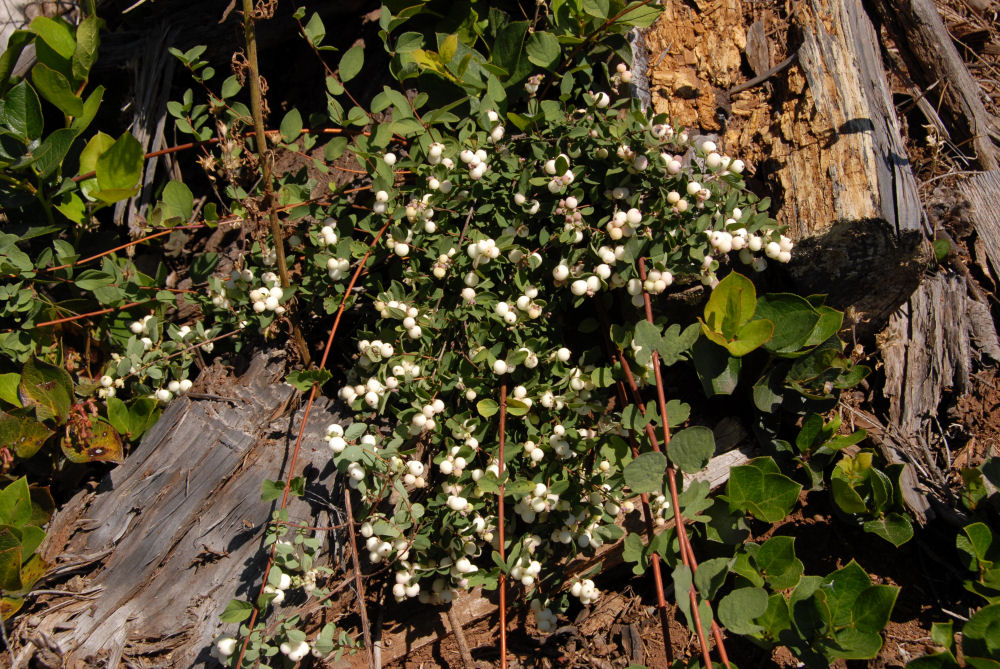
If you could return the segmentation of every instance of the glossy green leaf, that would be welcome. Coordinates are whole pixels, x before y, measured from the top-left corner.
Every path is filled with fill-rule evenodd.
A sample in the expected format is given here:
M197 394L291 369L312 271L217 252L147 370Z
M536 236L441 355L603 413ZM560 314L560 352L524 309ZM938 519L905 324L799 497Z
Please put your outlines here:
M33 408L38 420L56 419L58 423L64 421L69 413L73 398L73 382L68 373L63 369L32 357L24 364L19 391L19 396L24 406Z
M224 610L220 615L220 621L224 623L239 623L251 616L254 608L253 605L247 602L233 599L227 605Z
M1000 603L987 605L972 615L962 629L962 649L967 659L973 657L1000 660Z
M164 188L162 196L162 201L165 206L165 219L178 218L185 222L189 220L193 212L193 195L189 187L181 181L171 180Z
M280 132L282 139L286 142L292 142L298 139L303 129L303 123L301 114L295 107L286 113L281 122L280 127Z
M75 117L83 114L83 100L75 94L74 90L69 81L60 73L41 63L37 63L31 70L31 77L38 93L46 100L54 105L67 116Z
M26 525L32 517L32 501L29 486L26 477L22 476L9 484L0 492L0 524L20 528Z
M908 516L897 512L889 512L880 517L864 522L863 529L880 537L898 547L912 539L914 533L911 521Z
M761 574L769 585L775 590L784 590L793 588L797 585L804 570L804 565L795 555L794 544L795 538L786 536L777 536L769 539L762 544L754 557L754 561Z
M493 417L499 410L499 404L493 400L489 399L483 399L476 403L477 412L485 418Z
M40 101L34 89L23 79L9 89L3 99L0 109L0 122L23 141L36 139L41 136L44 125Z
M72 57L72 75L78 81L83 81L88 78L90 71L97 59L100 41L99 34L101 22L96 16L89 16L77 25L75 40L76 44Z
M731 356L725 348L704 337L696 341L692 348L692 354L698 376L706 395L710 397L717 395L727 395L732 394L738 384L742 362L739 357Z
M789 293L764 294L759 298L755 313L755 318L768 320L775 324L773 336L765 345L766 350L776 354L796 352L805 345L820 319L820 314L808 301L797 295Z
M771 457L754 458L746 465L732 468L727 486L727 494L731 507L737 510L750 513L759 519L768 522L777 522L785 518L794 506L801 491L802 486L791 479L781 474Z
M30 417L16 415L0 412L0 442L12 451L18 458L25 459L32 457L55 432L41 422Z
M20 408L22 405L17 393L17 388L20 382L20 374L14 373L0 374L0 400L8 403L16 407Z
M76 49L76 41L72 28L64 21L60 19L54 19L43 16L38 16L30 23L28 30L40 37L47 45L61 57L65 59L71 59Z
M116 192L128 191L134 188L141 177L144 157L142 147L138 140L130 132L125 132L105 151L98 158L96 164L96 172L97 182L101 191Z

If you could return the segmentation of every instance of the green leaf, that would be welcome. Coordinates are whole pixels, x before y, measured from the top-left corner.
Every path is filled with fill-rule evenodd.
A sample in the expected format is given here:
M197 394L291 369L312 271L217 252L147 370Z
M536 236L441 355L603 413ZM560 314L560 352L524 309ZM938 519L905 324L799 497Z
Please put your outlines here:
M91 69L97 59L100 41L99 32L101 21L95 16L89 16L77 25L76 34L76 43L72 58L72 76L78 81L85 81L88 77Z
M344 137L338 137L329 141L324 148L324 157L329 163L338 159L346 152L348 144L348 139Z
M303 123L301 115L298 109L294 108L286 113L280 124L280 133L283 140L287 143L295 141L301 134L303 127Z
M261 489L261 501L266 503L280 498L283 494L285 486L285 482L280 480L274 481L266 479L262 482Z
M60 73L41 63L37 63L31 70L31 77L39 94L45 99L54 105L67 116L75 117L83 114L83 100L76 95L69 81Z
M315 383L321 386L327 382L332 377L332 373L328 370L324 368L318 369L294 371L287 376L286 382L302 392L309 392ZM364 426L361 427L363 432Z
M26 81L22 80L10 88L7 92L0 107L0 122L23 141L36 139L41 136L44 125L40 101L34 90Z
M820 314L808 301L797 295L789 293L764 294L758 301L754 318L769 320L776 325L773 335L764 347L773 354L789 353L797 351L805 345L820 319Z
M20 535L11 526L0 525L0 590L15 592L22 589L21 570L23 559Z
M364 48L360 45L355 45L348 50L342 57L340 61L339 70L340 82L348 82L359 74L363 66L364 60Z
M731 341L737 336L740 328L751 320L757 305L756 291L752 282L741 274L734 272L727 276L714 288L704 309L703 331L706 335L713 334L721 335L724 340Z
M732 394L738 384L741 367L741 359L730 355L727 349L707 339L697 339L692 348L692 352L696 370L705 394L709 397Z
M26 416L21 416L0 412L0 442L10 448L18 458L27 459L35 455L54 432L39 421Z
M191 264L189 272L191 279L196 285L205 282L216 268L219 260L219 255L213 252L209 252L197 256Z
M784 519L794 506L803 486L779 473L777 466L769 456L751 460L747 465L732 468L727 486L727 495L732 509L750 513L760 520L773 523Z
M314 12L310 17L309 21L303 26L303 31L309 42L314 46L320 46L325 38L326 32L324 24L318 13Z
M710 428L702 426L693 426L677 432L670 440L668 452L670 460L685 473L692 474L699 472L707 465L715 450L714 434Z
M544 31L538 31L533 33L528 37L525 50L528 60L535 65L552 71L558 63L561 56L561 49L557 38L551 33Z
M90 435L88 439L80 440L70 443L63 441L60 445L64 455L73 463L110 462L122 465L124 458L124 454L121 436L113 427L92 417L90 421Z
M476 408L478 413L485 418L491 417L499 411L499 407L498 403L490 399L484 399L477 402Z
M32 357L24 364L19 391L19 396L24 406L34 408L36 416L40 421L54 418L61 423L68 417L73 399L73 382L68 373L61 368Z
M232 97L239 93L242 87L235 75L232 75L223 81L220 93L223 99L227 99Z
M984 607L975 613L964 626L962 630L962 648L967 660L972 657L1000 659L1000 603L995 603Z
M731 558L713 558L700 563L694 573L694 583L701 596L707 599L712 599L727 577Z
M867 521L863 525L863 529L880 537L898 547L910 540L914 534L912 525L908 516L897 512L890 512L881 517Z
M518 21L508 23L498 31L491 53L491 62L504 69L507 74L506 83L510 84L519 82L530 74L532 68L525 52L524 46L529 24L525 21Z
M165 215L166 219L178 218L184 221L188 221L193 213L193 195L189 187L181 181L171 180L164 188L162 197L162 201L166 208Z
M6 47L0 56L0 94L7 90L11 73L24 48L35 39L35 35L27 30L16 30L9 36Z
M767 593L763 588L743 587L732 591L719 602L718 609L719 621L729 630L738 634L755 634L765 629L754 623L754 619L763 615L767 611L769 602Z
M38 147L33 151L30 163L35 171L43 177L53 174L61 165L72 145L77 135L75 130L69 128L57 129L46 137Z
M71 27L63 21L42 16L38 16L29 25L28 30L42 39L54 51L64 59L71 59L76 49L76 41Z
M32 505L30 492L26 477L22 476L11 483L0 492L0 524L13 526L19 529L27 524L32 516Z
M582 0L582 9L589 15L595 18L602 19L607 19L610 11L610 0Z
M22 405L17 393L17 388L20 382L20 375L15 373L0 374L0 399L16 407L20 408Z
M253 605L245 601L233 599L229 602L220 616L220 621L224 623L238 623L250 617L254 609Z
M144 158L141 143L130 133L125 131L114 143L111 147L101 154L96 163L96 174L98 185L102 191L118 192L131 190L135 187L141 176Z
M804 570L804 565L795 555L793 537L777 536L769 539L761 546L754 557L754 561L767 582L774 590L784 590L793 588L797 585Z
M109 423L119 432L125 434L129 434L131 426L129 416L129 410L125 402L116 397L108 397L106 401L108 418Z
M663 8L654 4L638 0L629 4L615 23L642 28L648 28L653 24L662 12Z
M144 397L134 401L129 410L129 428L126 432L131 439L137 439L156 423L162 409L154 398Z
M623 474L626 483L634 493L650 493L662 491L664 474L667 465L667 458L663 453L653 452L647 452L641 454L624 467Z

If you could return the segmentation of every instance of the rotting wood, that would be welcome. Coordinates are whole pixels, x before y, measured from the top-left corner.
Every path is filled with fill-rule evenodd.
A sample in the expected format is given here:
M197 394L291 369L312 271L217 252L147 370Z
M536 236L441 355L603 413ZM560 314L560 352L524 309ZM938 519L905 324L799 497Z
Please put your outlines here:
M910 76L926 89L937 83L942 103L954 120L963 125L966 138L971 139L979 163L984 169L993 170L1000 168L1000 158L992 140L1000 140L1000 122L987 111L982 101L980 88L967 69L953 42L933 0L881 0L875 3L886 27L892 35L910 71Z
M957 188L969 203L970 215L982 248L989 260L990 268L993 277L1000 277L1000 210L996 207L1000 200L1000 171L995 170L977 174L960 182Z
M302 414L274 416L275 407L292 406L298 391L281 382L284 366L281 357L259 356L239 380L223 379L211 388L197 388L212 394L240 399L240 403L176 399L121 467L111 471L95 493L80 493L54 517L49 535L66 541L49 541L44 550L50 560L59 555L65 560L110 549L105 562L84 577L86 588L104 587L98 598L89 600L57 596L39 598L40 609L23 617L14 634L19 639L39 631L55 641L61 650L63 667L113 666L136 659L148 667L202 666L209 662L209 647L220 629L219 616L231 598L246 598L258 585L267 554L261 546L273 504L260 502L261 481L286 477L286 439L293 438ZM337 477L324 440L325 426L336 418L326 403L314 407L306 430L301 458L305 467L306 497L290 503L290 520L324 528L336 522L332 493ZM151 642L162 642L163 648L152 658L142 651ZM32 650L26 646L21 659L25 667Z
M929 258L920 201L903 142L878 48L877 36L860 0L813 0L797 4L793 19L803 35L798 54L798 67L807 82L806 95L785 134L800 147L777 158L786 161L779 174L783 189L786 218L797 238L810 238L798 246L790 271L802 291L830 293L830 305L841 308L853 305L863 328L877 328L915 290Z

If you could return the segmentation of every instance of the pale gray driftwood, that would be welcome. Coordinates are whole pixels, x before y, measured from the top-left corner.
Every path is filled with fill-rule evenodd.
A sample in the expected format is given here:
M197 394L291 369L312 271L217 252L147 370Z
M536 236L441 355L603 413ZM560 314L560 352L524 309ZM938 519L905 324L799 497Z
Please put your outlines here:
M106 555L101 563L83 576L83 589L100 588L99 596L88 599L55 595L39 599L39 606L22 618L14 639L40 638L57 649L63 667L116 667L121 662L147 667L192 667L210 663L209 647L222 628L218 617L231 598L254 599L260 587L267 554L261 543L275 502L261 502L261 482L288 477L289 454L301 420L301 409L289 418L298 403L298 391L280 381L285 370L280 357L257 357L240 379L223 379L207 389L206 399L177 398L122 466L112 470L95 493L80 493L53 518L45 551L49 559L63 565L81 556ZM326 401L313 405L295 475L307 476L306 498L293 500L289 507L291 521L324 528L336 523L336 474L323 435L333 416ZM38 643L26 643L16 649L25 663Z

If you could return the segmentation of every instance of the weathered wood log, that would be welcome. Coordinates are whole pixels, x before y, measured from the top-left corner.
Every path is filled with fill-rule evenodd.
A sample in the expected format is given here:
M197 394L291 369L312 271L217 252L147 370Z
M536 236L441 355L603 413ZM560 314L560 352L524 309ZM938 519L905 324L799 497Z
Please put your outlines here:
M54 581L75 561L101 555L101 563L75 585L97 596L42 595L12 633L20 665L25 667L39 645L57 649L60 667L117 667L121 663L149 667L191 667L208 663L211 643L220 630L219 616L231 598L256 598L268 553L261 545L274 503L261 501L261 482L288 477L288 445L295 442L302 411L292 413L299 393L281 380L285 368L280 357L256 357L242 378L223 378L209 385L200 379L201 399L177 398L122 466L110 472L95 492L81 492L53 518L44 554L56 564ZM314 405L304 434L297 475L304 470L307 481L305 498L291 498L289 520L315 527L330 527L335 505L331 491L337 480L323 436L333 416L326 401Z
M982 101L980 88L967 69L953 42L933 0L881 0L876 4L884 22L908 66L911 77L926 89L935 84L942 103L953 119L960 126L965 137L972 140L978 162L984 169L993 170L1000 168L1000 158L992 140L1000 140L1000 122L987 111Z
M802 241L790 269L798 285L806 291L830 293L830 304L842 308L853 306L863 326L879 327L915 289L929 258L922 222L923 214L914 179L906 154L878 48L878 38L860 0L814 0L798 4L793 18L803 37L798 53L799 67L807 82L812 108L803 109L809 124L795 123L790 130L802 149L790 152L780 178L785 190L785 208L790 210L789 223ZM809 147L804 131L821 140Z

